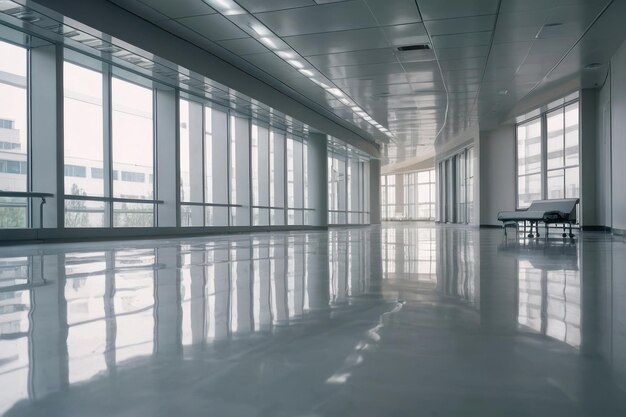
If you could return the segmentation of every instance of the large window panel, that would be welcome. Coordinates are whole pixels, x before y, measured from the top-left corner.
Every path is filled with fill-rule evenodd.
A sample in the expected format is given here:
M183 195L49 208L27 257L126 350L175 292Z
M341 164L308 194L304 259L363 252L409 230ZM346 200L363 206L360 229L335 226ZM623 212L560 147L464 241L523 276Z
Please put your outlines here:
M228 157L228 113L207 107L205 107L205 198L207 203L218 204L215 206L210 206L206 207L206 226L227 226L229 221L229 208L226 206L229 202Z
M151 89L114 77L112 81L112 144L113 166L113 196L123 198L152 200L154 196L154 147L153 124L153 93ZM154 209L153 204L114 203L114 227L152 227L154 223ZM119 174L115 175L116 170Z
M303 144L299 140L287 137L287 189L288 225L302 225L304 221L304 214L303 210L297 210L304 208L303 159Z
M542 193L541 171L542 167L541 134L541 119L536 119L531 121L517 126L517 155L518 177L518 207L522 208L527 207L531 204L533 200L541 199Z
M64 191L66 196L64 224L66 228L79 227L103 227L107 225L105 203L97 202L72 199L68 196L105 196L105 172L104 158L105 142L104 138L103 77L101 72L86 68L66 61L63 69L64 83L64 152L65 176Z
M270 131L270 138L270 206L274 207L271 211L271 225L284 225L285 221L284 215L285 197L285 134L281 132Z
M518 208L527 207L533 200L546 199L576 198L580 196L579 164L579 103L574 97L574 101L552 109L544 113L539 113L539 117L527 122L523 122L517 125L517 138L518 202Z
M249 175L250 149L250 120L246 118L237 116L231 116L230 121L231 130L230 133L230 160L231 164L230 171L230 179L231 203L240 206L231 208L231 226L246 226L250 225L250 179Z
M203 174L203 135L202 131L203 123L203 105L194 101L180 100L179 108L180 114L180 124L179 128L180 140L180 201L183 203L181 207L181 226L204 226L204 206L184 203L204 203Z
M0 41L0 186L0 190L7 191L28 191L28 130L27 49L6 42ZM0 197L0 228L21 228L28 227L28 199L9 197Z
M253 207L253 225L270 225L270 182L269 133L267 128L253 124L252 127L251 161L252 171L252 187Z

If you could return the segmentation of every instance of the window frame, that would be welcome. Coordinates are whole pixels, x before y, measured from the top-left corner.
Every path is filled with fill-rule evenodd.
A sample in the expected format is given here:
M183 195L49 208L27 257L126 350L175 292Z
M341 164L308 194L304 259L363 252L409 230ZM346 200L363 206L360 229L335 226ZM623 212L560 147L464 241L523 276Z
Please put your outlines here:
M579 195L576 197L567 197L565 188L563 198L580 198L581 172L580 168L581 156L581 116L580 95L577 91L551 103L556 105L549 105L528 113L517 118L514 127L514 134L515 138L514 145L515 181L515 210L525 210L527 207L520 206L519 191L519 181L520 175L518 153L519 140L518 131L519 126L533 121L540 120L541 144L540 166L541 200L551 199L548 196L548 172L561 170L565 173L566 168L578 168L579 188ZM548 142L547 121L548 115L558 111L562 112L565 119L565 109L572 104L578 104L578 163L575 165L566 165L564 160L563 167L548 169ZM565 141L565 120L564 118L563 140Z

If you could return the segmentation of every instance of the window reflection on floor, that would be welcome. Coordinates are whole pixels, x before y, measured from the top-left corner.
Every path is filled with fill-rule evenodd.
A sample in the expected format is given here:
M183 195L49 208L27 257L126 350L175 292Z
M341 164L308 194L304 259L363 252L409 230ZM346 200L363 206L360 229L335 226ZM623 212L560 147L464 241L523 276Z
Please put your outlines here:
M69 363L69 382L73 383L89 379L95 375L106 370L106 364L104 356L106 348L106 310L105 303L110 304L112 300L107 297L105 272L106 268L106 257L104 252L96 253L70 253L65 256L65 272L66 278L64 294L67 305L67 320L68 328L67 343Z
M30 271L29 261L28 257L14 257L10 258L0 258L0 309L0 388L0 415L14 404L28 395L29 360L28 353L28 333L30 328L29 313L31 304L30 299L30 290L19 288L27 283Z
M546 268L536 268L529 260L519 259L518 264L519 290L518 315L518 323L546 335L575 347L580 347L581 339L580 323L581 319L580 314L580 274L578 268L550 270Z
M399 279L411 281L432 282L437 282L436 229L432 227L408 228L389 228L382 230L383 273L384 279Z

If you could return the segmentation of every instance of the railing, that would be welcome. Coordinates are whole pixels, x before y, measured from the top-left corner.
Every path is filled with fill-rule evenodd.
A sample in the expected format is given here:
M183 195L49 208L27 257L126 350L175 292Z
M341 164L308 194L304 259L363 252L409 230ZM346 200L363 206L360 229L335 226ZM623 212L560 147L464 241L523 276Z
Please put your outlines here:
M216 203L194 202L181 202L180 205L196 206L211 207L236 207L240 208L245 206L238 204Z
M40 207L40 214L39 212L40 218L39 227L43 229L43 207L46 203L46 198L53 198L54 194L49 193L33 192L6 191L5 191L0 191L0 197L30 198L41 198Z
M88 201L111 202L127 203L150 204L164 204L164 200L155 200L139 199L129 198L107 197L90 196L78 195L65 195L64 198L66 200L79 200Z

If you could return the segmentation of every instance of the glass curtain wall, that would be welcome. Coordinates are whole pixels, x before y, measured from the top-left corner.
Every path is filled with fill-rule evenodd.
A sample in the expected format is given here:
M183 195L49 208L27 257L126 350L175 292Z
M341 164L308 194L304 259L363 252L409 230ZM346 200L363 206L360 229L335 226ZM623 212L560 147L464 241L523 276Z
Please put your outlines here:
M527 115L520 116L516 127L517 141L517 208L527 208L534 200L545 199L578 198L580 194L579 115L578 92L567 97L556 101L550 104L544 109L537 110Z
M154 113L154 95L151 81L116 70L114 75L111 67L95 60L91 60L69 51L63 64L64 95L64 224L66 228L107 227L153 227L155 223L155 162ZM104 97L110 97L110 107L104 103Z
M60 48L50 67L63 81L63 143L59 145L63 165L33 170L29 161L33 154L31 144L56 147L55 138L29 138L29 125L39 126L39 119L31 120L28 97L48 97L41 92L38 67L33 80L29 79L31 65L44 65L38 54L11 42L0 40L0 72L0 190L4 192L28 192L33 182L37 191L55 194L61 202L62 213L57 213L54 202L44 208L47 227L60 229L130 227L152 228L161 225L190 227L237 226L310 225L317 221L309 200L309 171L318 169L309 165L309 149L306 135L307 127L297 123L287 132L266 125L252 117L221 107L207 98L156 80L142 72L146 67L128 61L123 65L106 62L94 56L51 43L51 49ZM369 224L369 156L335 139L331 139L329 182L333 224ZM24 197L0 197L0 228L32 228L30 205L35 203ZM26 39L24 34L5 27L11 39ZM169 128L176 144L168 141ZM39 180L49 174L50 182Z
M190 99L181 99L179 105L180 123L179 127L180 143L180 176L181 226L185 227L192 226L198 227L209 226L228 226L228 170L227 159L223 156L228 155L227 124L227 113Z
M382 220L435 220L436 187L435 174L435 169L425 170L402 174L383 175L381 179ZM398 186L398 177L402 182L402 186Z
M26 48L6 42L0 41L0 95L0 191L29 192L28 123L28 52ZM0 197L0 228L24 228L29 226L29 205L27 199L18 197Z
M180 174L181 226L249 226L252 213L252 226L286 225L308 225L308 185L307 144L306 139L288 136L283 132L264 126L260 122L203 105L190 99L180 99Z
M369 224L369 206L370 202L369 195L370 180L369 173L369 159L355 149L333 138L328 148L328 182L329 224Z
M438 185L433 186L432 193L433 195L438 193L439 197L438 204L438 221L448 223L461 223L468 224L474 222L474 147L468 147L437 163L437 170L438 174L437 179Z
M287 157L287 224L292 225L298 225L309 224L308 215L308 179L307 170L308 148L306 142L296 138L288 136L286 141Z

